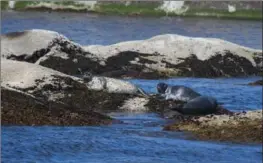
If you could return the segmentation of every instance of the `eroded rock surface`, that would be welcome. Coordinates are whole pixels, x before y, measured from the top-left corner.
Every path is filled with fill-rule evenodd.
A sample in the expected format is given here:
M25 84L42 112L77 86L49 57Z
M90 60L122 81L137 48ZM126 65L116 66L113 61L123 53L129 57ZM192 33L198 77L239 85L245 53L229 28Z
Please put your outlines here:
M263 80L257 80L259 81L252 82L247 85L256 86L263 86Z
M70 75L75 74L79 74L78 69L79 68L86 71L91 71L99 65L95 57L91 54L83 50L81 46L71 41L64 36L56 32L45 30L34 29L20 32L14 32L6 34L1 36L1 42L2 46L1 57L4 58L13 60L24 61L41 65Z
M79 125L102 124L113 122L111 118L95 112L103 112L105 110L118 110L125 102L125 101L135 97L135 95L122 93L111 93L106 90L96 90L90 89L82 79L70 76L54 70L34 64L24 62L1 59L1 84L2 92L1 96L2 100L2 117L4 120L2 124L37 125L49 124L58 125Z
M3 49L1 53L3 58L29 62L41 65L71 75L79 74L79 68L85 72L88 71L95 75L119 78L140 78L153 79L179 76L200 77L223 77L240 76L257 75L262 72L262 50L258 50L244 47L236 44L219 39L211 38L200 38L188 37L172 34L160 35L144 40L122 42L117 44L105 46L98 45L82 46L71 41L64 36L56 32L44 30L37 30L35 29L26 31L9 33L1 36L1 41Z
M206 77L235 76L257 75L262 67L262 58L258 57L262 55L262 50L258 50L244 47L236 44L219 39L211 38L198 38L188 37L172 34L166 34L157 36L144 40L123 42L107 46L95 45L84 47L86 51L96 55L100 60L104 60L108 69L114 70L113 66L117 66L120 69L127 68L135 71L139 69L143 72L157 72L160 74L164 74L167 76L183 76ZM121 63L118 65L114 65L114 63Z
M230 114L214 115L201 116L197 117L183 118L179 121L171 125L165 126L164 130L181 131L185 131L193 133L197 138L204 140L217 140L222 141L245 142L255 142L259 143L262 142L262 110L256 110L254 111L250 111Z
M1 59L1 87L3 90L2 97L1 97L5 105L3 105L3 110L8 117L12 116L8 110L13 110L12 113L14 113L16 106L22 105L18 110L23 108L26 110L20 113L22 114L15 113L13 116L21 117L21 122L16 121L18 120L6 118L6 123L27 124L31 121L25 118L30 111L32 112L31 118L33 124L49 124L66 125L71 123L83 125L88 123L95 124L103 121L103 119L97 119L96 123L92 123L93 120L82 121L83 116L89 114L94 115L98 114L98 117L102 117L97 112L104 114L111 111L123 110L124 111L135 111L139 112L152 111L164 114L172 110L174 106L182 107L184 103L179 101L164 101L153 95L148 95L134 85L126 81L111 78L94 76L91 81L85 82L83 79L67 75L63 73L35 64L24 62ZM67 119L71 113L78 113L79 117L79 121L77 120ZM43 115L42 120L33 119L34 115ZM60 114L57 113L61 110L61 114L65 119L58 120ZM49 115L55 119L49 119ZM38 108L45 108L42 110Z
M68 125L78 125L76 126L85 125L94 125L109 124L113 122L113 119L107 116L97 113L93 111L75 107L70 106L64 103L42 100L44 99L39 99L34 96L18 91L14 89L9 89L5 87L1 87L1 124L4 125Z

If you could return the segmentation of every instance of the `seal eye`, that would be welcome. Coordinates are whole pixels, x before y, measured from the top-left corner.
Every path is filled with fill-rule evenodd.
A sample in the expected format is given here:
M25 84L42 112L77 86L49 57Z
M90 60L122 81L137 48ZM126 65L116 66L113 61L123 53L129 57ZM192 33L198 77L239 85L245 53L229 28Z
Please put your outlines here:
M160 94L161 93L161 89L159 85L157 86L157 90Z
M165 93L165 91L167 88L168 87L167 84L163 83L159 83L157 86L157 89L158 93Z

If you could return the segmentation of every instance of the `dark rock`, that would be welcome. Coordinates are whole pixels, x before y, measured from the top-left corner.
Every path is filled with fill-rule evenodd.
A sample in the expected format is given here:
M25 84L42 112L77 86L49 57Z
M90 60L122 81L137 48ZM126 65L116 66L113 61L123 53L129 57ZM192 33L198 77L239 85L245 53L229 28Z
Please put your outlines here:
M187 40L183 41L180 36L172 35L166 36L162 36L158 39L146 40L143 42L146 44L140 47L138 43L131 43L125 51L115 52L109 55L107 54L116 50L117 45L107 46L108 50L100 50L101 47L93 48L83 47L71 41L64 36L56 32L41 30L30 30L26 31L9 33L1 36L1 42L5 48L1 53L3 58L34 63L71 75L80 75L79 68L84 72L88 72L95 75L119 78L139 78L150 79L165 78L177 76L200 77L225 77L242 76L259 75L262 71L262 52L254 49L247 49L238 45L233 45L222 40L212 41L209 39L200 41L194 38L186 38ZM158 41L167 41L167 45L155 51L150 50L152 45L158 45ZM204 48L204 55L200 54L191 45L199 41L201 48ZM176 42L183 43L185 52L180 53L180 46L169 46ZM175 53L175 59L170 59L170 53ZM22 46L20 42L28 42L33 43ZM226 51L217 47L219 46L226 47ZM243 57L251 54L253 58L247 57ZM192 51L197 54L191 54L190 51ZM139 52L142 51L147 53Z
M220 77L224 76L228 77L233 76L242 76L257 75L261 72L255 67L254 67L250 61L243 57L235 55L228 51L225 51L226 54L222 55L218 54L214 56L209 59L203 61L198 59L193 53L191 57L183 59L184 61L176 65L170 64L172 63L164 62L167 64L168 68L173 68L178 69L180 73L182 76L203 77Z
M87 71L91 72L96 70L100 65L97 61L95 56L85 51L82 47L63 36L55 32L44 30L26 30L28 31L16 32L12 32L1 36L1 42L6 46L1 53L3 58L26 62L39 64L46 67L71 75L79 74L78 69L80 67L83 71ZM32 43L33 44L26 44L24 48L21 48L21 41ZM43 37L43 39L40 38Z
M156 56L156 54L146 54L130 51L126 51L118 54L114 56L107 58L106 62L104 67L100 67L97 71L98 74L109 77L122 78L128 78L126 77L136 78L155 79L159 77L164 78L168 77L164 75L155 70L151 70L145 67L145 64L156 64L157 62L146 59L143 57L152 56ZM137 58L138 60L138 64L134 64L129 61L133 61Z
M47 124L58 125L76 125L103 124L111 121L105 121L105 118L108 119L110 118L97 113L95 112L100 112L104 114L108 110L118 110L126 100L137 96L135 95L120 93L110 93L105 90L97 91L89 89L86 83L84 83L82 79L66 75L62 73L37 65L29 63L3 59L1 62L1 86L3 91L1 95L2 95L3 112L2 117L5 121L5 124L14 124L37 125L35 124L43 125ZM20 73L31 74L27 76ZM26 114L30 114L28 119ZM83 120L86 116L88 120Z
M262 86L263 84L263 80L259 80L254 82L248 84L248 85L255 86Z
M38 64L70 75L74 75L79 74L78 68L79 70L79 68L86 72L87 71L96 73L96 69L100 69L101 65L91 56L92 54L85 52L82 48L77 46L66 40L67 41L59 40L58 39L54 41L54 44L56 44L56 50L51 51L47 54L45 54L49 56L43 60L39 59ZM62 53L66 53L67 57L66 59L62 57L58 56Z
M46 101L42 99L34 98L34 97L18 91L8 89L1 87L1 124L4 125L64 125L62 126L69 125L94 125L109 124L113 122L113 119L109 117L84 108L73 107L66 104L52 101Z

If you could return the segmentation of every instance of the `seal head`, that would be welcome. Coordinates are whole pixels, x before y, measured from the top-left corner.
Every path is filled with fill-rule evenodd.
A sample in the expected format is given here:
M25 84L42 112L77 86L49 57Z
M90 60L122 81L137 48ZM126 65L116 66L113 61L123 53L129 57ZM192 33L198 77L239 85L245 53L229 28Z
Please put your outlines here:
M167 88L168 88L168 85L164 83L158 83L157 88L158 93L163 94L165 93Z

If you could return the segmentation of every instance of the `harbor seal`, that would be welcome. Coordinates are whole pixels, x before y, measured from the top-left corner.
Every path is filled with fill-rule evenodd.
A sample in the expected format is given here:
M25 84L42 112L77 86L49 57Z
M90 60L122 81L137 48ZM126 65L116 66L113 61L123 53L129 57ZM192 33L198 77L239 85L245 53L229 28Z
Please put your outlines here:
M85 82L90 82L91 81L93 76L92 73L88 72L83 72L81 68L78 68L78 71L81 76Z
M157 89L158 93L163 94L162 96L166 99L165 100L173 99L174 100L178 100L182 101L187 102L197 97L201 96L201 95L190 88L185 86L180 85L170 86L164 83L160 83L157 85Z
M177 109L180 113L184 114L195 115L202 115L211 114L216 112L218 107L218 103L216 99L212 97L206 96L199 96L189 101L181 108Z
M77 76L83 79L89 89L98 90L98 91L103 90L112 93L124 93L128 94L141 96L147 98L151 97L142 89L127 81L112 78L100 76L94 76L92 73L88 72L83 72L81 68L78 68L78 73L81 74Z

